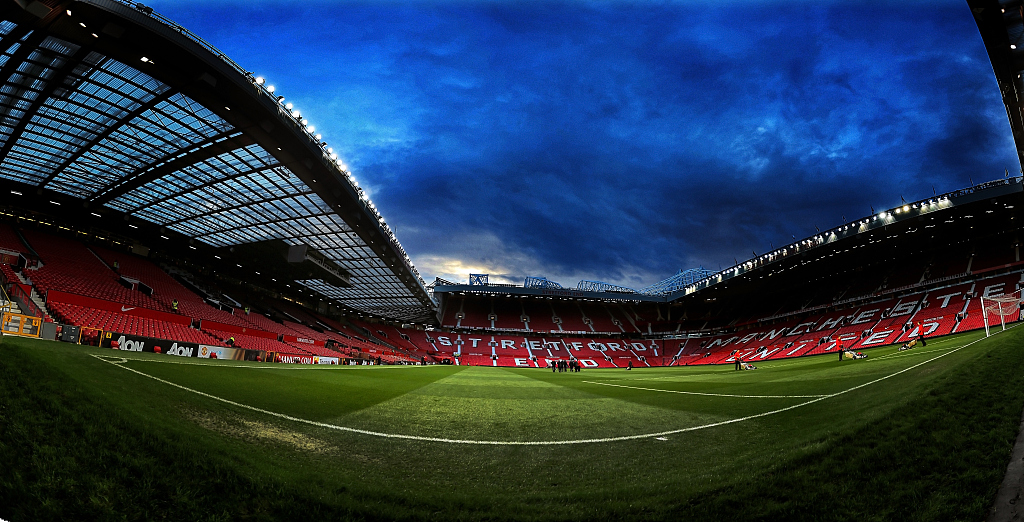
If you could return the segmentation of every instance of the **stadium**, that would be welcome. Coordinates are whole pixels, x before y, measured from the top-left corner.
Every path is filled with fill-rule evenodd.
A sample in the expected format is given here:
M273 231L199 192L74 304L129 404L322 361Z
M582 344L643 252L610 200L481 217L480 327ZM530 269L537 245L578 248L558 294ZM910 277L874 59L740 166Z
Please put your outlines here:
M4 3L0 18L0 263L3 304L0 356L0 520L554 519L839 520L1011 520L1024 444L1016 444L1024 404L1020 304L1024 277L1019 220L1024 204L1024 176L1006 175L869 213L715 270L691 267L640 289L590 279L573 283L535 276L511 285L474 272L463 282L436 277L427 283L369 196L317 129L271 85L195 34L145 5L127 0L20 0ZM1021 3L969 0L962 16L974 16L1002 97L1019 159L1024 157L1023 63L1014 51L1024 26Z

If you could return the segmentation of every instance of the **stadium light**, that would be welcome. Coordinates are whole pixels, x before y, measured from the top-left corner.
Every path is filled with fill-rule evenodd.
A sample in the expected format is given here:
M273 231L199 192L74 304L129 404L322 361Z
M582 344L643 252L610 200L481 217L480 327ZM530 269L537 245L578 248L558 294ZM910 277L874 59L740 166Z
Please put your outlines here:
M257 77L256 77L255 81L257 85L263 85L265 81L265 80L263 77L259 76Z
M309 124L308 119L303 119L302 118L301 123L303 126L307 126ZM298 113L298 111L295 112Z
M293 108L293 104L289 102L290 103L285 104L285 108L288 110L292 110Z
M267 91L271 93L273 93L275 92L275 88L273 85L269 85L268 87L267 85Z
M291 114L294 118L298 118L300 114L298 110L293 110L291 113Z
M906 205L902 208L903 212L908 212L910 209L910 207Z

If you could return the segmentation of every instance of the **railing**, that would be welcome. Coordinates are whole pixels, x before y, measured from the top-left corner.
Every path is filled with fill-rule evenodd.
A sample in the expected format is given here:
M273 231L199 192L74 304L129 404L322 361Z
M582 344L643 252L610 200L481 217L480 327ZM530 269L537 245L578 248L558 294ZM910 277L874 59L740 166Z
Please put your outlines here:
M4 334L9 334L32 337L39 337L41 330L42 320L37 317L28 316L23 314L17 314L6 312L2 314L2 330Z
M11 297L18 299L20 304L24 304L26 309L21 311L26 312L26 315L30 315L34 317L41 318L45 316L44 312L35 304L30 295L26 293L20 284L12 284L10 293Z

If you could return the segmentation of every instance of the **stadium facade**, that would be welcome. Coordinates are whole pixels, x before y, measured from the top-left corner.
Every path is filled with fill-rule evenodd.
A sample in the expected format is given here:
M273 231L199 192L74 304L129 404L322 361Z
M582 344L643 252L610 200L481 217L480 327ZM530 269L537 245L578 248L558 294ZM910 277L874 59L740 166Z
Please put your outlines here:
M5 181L0 200L11 233L0 251L17 258L18 273L5 273L8 284L24 284L42 297L36 317L126 335L125 315L147 321L144 331L192 338L197 346L213 346L237 335L264 353L332 356L331 344L363 353L385 348L402 360L453 360L467 364L542 366L555 359L577 359L596 366L728 363L739 357L791 357L898 342L918 334L941 335L978 327L979 296L1014 294L1022 281L1019 226L1024 184L1018 175L887 208L717 271L684 271L639 291L593 280L568 288L538 276L521 286L491 285L478 273L466 285L439 280L427 288L393 232L330 146L281 92L195 35L141 4L120 0L22 1L4 4L0 26L0 177ZM1019 12L997 2L968 2L990 55L1018 147L1022 151L1021 61L1014 43L1024 31ZM75 271L66 250L97 258L96 271L65 280L58 270ZM256 291L260 298L212 298L203 286L218 283ZM281 311L295 301L313 304L311 312ZM340 312L351 320L356 336L331 319ZM304 352L300 340L314 339L315 346Z
M200 38L140 4L110 0L4 3L0 36L3 119L0 131L0 175L6 187L1 203L83 222L138 239L140 247L187 251L199 249L224 272L293 294L291 285L265 276L277 263L261 263L272 252L287 251L313 268L295 282L333 301L359 311L410 321L429 321L434 307L418 274L393 233L332 149L292 104L263 79L245 70Z

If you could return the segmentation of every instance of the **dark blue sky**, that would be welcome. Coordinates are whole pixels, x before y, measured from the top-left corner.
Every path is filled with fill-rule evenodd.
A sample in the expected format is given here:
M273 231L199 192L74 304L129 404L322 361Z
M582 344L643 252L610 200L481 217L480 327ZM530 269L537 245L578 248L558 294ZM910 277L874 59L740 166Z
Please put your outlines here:
M243 67L265 77L315 125L368 192L428 282L436 275L462 281L473 271L521 283L525 275L545 276L572 287L581 279L597 279L638 288L699 264L714 270L812 233L881 208L951 190L1020 171L989 60L966 2L704 2L411 2L240 1L231 3L161 0L148 3L221 49Z

